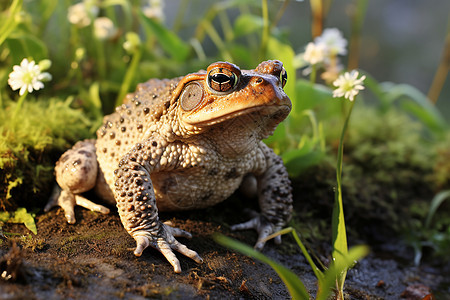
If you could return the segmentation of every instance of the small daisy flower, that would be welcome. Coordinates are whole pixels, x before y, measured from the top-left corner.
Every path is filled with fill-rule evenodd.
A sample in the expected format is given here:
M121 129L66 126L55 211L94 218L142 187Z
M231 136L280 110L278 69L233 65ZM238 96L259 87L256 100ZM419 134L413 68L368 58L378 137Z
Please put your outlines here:
M309 43L308 43L305 49L305 51L303 55L303 60L308 63L312 65L323 62L325 58L325 47L322 45L316 44L311 42Z
M117 33L117 29L116 29L112 20L106 17L100 17L94 20L94 33L97 38L101 40L105 40L111 38Z
M20 89L19 95L23 96L27 90L30 94L34 90L38 90L44 87L43 81L50 81L52 78L50 74L46 72L41 72L41 68L33 61L29 61L25 57L20 64L20 66L18 65L13 66L13 71L9 75L8 83L12 89L12 90L16 90Z
M336 28L328 28L323 31L321 36L316 37L314 41L318 45L322 45L326 50L327 54L331 56L338 55L345 55L347 52L346 48L347 44L347 40L343 36L341 32Z
M364 89L363 82L367 76L364 75L358 78L359 72L355 70L350 72L345 72L344 74L339 76L332 84L337 88L333 92L333 97L340 97L344 96L344 98L348 99L353 102L355 96L362 90Z
M99 12L99 8L91 1L84 1L71 6L68 9L68 15L67 15L69 22L81 28L87 26L91 24L91 18L95 18Z

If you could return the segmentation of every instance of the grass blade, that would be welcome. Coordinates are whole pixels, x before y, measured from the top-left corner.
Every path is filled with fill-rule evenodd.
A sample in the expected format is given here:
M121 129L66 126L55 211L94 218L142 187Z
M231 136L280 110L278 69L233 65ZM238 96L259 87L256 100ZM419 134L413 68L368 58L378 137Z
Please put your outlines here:
M218 234L214 238L216 242L222 245L232 249L250 257L254 258L258 260L271 266L277 273L283 281L288 288L289 292L293 299L302 299L309 300L310 298L308 293L304 285L296 275L291 271L285 267L275 262L267 257L261 253L246 245L240 242L222 235Z
M450 199L450 190L445 190L447 191L442 191L435 196L432 201L430 207L426 220L425 224L425 228L429 228L431 221L432 217L435 215L436 211L438 208L446 199Z
M186 61L187 58L190 52L190 46L182 40L173 32L169 30L156 21L152 19L147 17L141 12L139 12L139 16L145 25L148 30L156 36L158 42L165 51L173 58L178 61Z

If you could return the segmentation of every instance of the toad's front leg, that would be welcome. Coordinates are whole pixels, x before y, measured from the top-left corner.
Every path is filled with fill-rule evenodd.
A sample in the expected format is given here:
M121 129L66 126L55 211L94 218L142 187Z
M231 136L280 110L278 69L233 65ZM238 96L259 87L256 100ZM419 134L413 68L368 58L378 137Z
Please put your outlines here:
M115 172L115 186L114 193L119 213L122 223L127 231L136 241L136 248L134 252L135 256L140 256L145 248L151 246L161 252L172 265L176 273L181 272L180 263L172 250L175 250L199 263L203 262L199 255L194 251L189 249L184 245L178 242L174 237L192 237L189 233L180 229L171 227L163 223L159 219L154 190L150 176L152 172L173 167L177 162L176 158L170 157L161 147L157 142L149 140L144 143L138 144L126 155L122 159L119 164L119 168Z
M264 159L260 165L265 167L261 170L256 170L255 173L257 181L257 187L259 203L261 209L261 213L253 212L251 220L244 223L238 224L231 227L232 230L255 229L258 233L258 239L255 245L256 249L261 250L264 246L266 239L269 235L282 229L291 217L293 207L292 190L287 171L281 158L273 152L274 151L261 142L260 146ZM281 242L280 236L276 237L275 242Z

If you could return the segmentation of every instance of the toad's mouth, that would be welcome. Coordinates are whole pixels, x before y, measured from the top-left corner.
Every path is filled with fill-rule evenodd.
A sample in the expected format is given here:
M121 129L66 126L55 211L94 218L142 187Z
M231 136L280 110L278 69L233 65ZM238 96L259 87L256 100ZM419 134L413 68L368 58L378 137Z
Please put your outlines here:
M207 127L222 123L228 120L250 115L251 114L255 116L254 120L261 120L265 119L270 120L277 124L284 120L287 116L291 109L290 105L268 105L264 106L259 106L246 108L231 112L211 118L207 120L194 122L195 121L185 122L191 125L198 127Z

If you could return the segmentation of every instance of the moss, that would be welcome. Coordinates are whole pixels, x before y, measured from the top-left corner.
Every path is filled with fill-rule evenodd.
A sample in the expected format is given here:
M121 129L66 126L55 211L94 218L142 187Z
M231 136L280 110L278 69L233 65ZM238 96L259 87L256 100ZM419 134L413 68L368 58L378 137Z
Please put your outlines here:
M416 214L412 207L428 207L429 203L436 191L435 168L439 167L444 170L443 164L437 165L437 149L445 149L440 142L432 139L428 136L424 125L412 119L405 112L393 108L384 113L358 102L353 113L344 147L343 178L343 195L347 228L350 235L364 239L378 241L396 237L424 217ZM328 157L319 165L312 168L295 180L299 201L304 202L310 199L309 203L302 204L299 210L303 223L305 219L314 223L306 225L312 228L322 228L318 220L330 221L334 198L333 188L336 184L335 164L339 132L342 127L335 124L325 129L330 137L327 144L335 146L331 150ZM323 238L312 230L311 234L316 239ZM442 171L443 178L446 172Z
M432 185L428 178L433 172L432 165L435 158L434 143L424 138L425 129L422 124L413 120L403 112L393 108L385 113L381 113L376 110L362 106L354 113L346 144L343 182L346 201L351 203L351 208L348 215L349 219L359 216L363 227L366 223L383 224L384 229L397 231L408 227L411 213L410 208L412 203L428 201L432 193ZM381 236L387 232L381 231Z
M438 190L450 189L450 146L449 148L450 142L450 133L447 133L442 139L439 144L436 148L436 153L437 157L434 163L433 169L434 171L430 179Z
M55 98L36 101L31 100L24 103L19 113L14 118L12 113L16 107L14 102L9 107L0 110L0 170L0 210L11 210L18 206L39 206L34 203L35 199L45 199L44 195L48 195L52 186L54 161L60 153L74 142L81 139L90 137L94 134L90 130L93 123L79 110L71 108L71 98L65 101Z
M33 236L30 234L26 235L23 235L17 238L21 246L26 249L29 249L34 252L36 251L40 251L44 250L47 246L45 239L35 236Z

